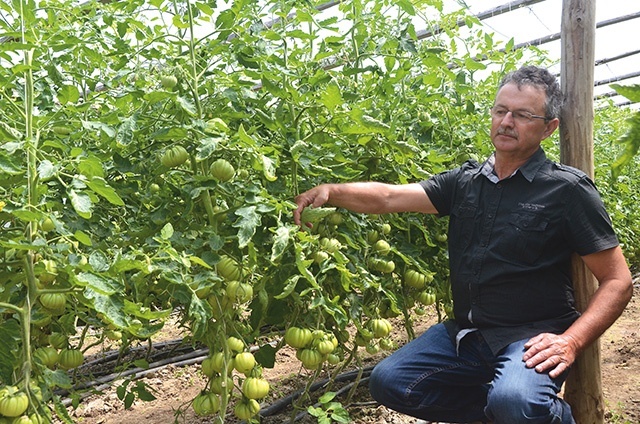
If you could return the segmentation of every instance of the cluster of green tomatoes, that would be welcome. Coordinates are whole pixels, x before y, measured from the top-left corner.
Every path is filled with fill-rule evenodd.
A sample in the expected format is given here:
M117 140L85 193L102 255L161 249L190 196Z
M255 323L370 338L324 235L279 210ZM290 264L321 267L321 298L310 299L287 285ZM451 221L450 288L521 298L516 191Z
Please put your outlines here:
M212 415L219 411L221 403L220 397L229 395L233 392L235 380L237 381L241 396L234 408L234 413L239 419L247 420L256 415L260 410L259 400L267 396L270 390L270 386L267 380L262 377L262 369L258 364L253 354L247 350L243 341L231 335L226 341L226 350L219 351L205 359L201 365L201 372L210 379L209 389L201 392L192 402L192 406L197 415L203 416Z

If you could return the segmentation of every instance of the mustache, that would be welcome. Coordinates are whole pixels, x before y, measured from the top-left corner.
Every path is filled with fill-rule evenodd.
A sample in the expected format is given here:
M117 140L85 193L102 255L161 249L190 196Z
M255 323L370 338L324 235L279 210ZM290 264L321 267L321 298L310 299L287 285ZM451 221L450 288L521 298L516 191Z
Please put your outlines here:
M517 138L518 136L516 132L512 130L503 128L499 128L497 132L498 135L505 135L511 137Z

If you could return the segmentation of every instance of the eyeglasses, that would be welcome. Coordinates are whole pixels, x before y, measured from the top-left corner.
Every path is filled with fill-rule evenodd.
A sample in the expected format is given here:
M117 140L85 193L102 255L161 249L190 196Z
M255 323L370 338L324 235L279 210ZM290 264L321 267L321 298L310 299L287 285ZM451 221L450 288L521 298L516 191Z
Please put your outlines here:
M510 111L513 118L516 123L524 124L532 122L533 119L540 119L549 122L550 118L544 116L536 115L526 111L512 111L508 109L500 107L495 107L490 109L492 118L503 120Z

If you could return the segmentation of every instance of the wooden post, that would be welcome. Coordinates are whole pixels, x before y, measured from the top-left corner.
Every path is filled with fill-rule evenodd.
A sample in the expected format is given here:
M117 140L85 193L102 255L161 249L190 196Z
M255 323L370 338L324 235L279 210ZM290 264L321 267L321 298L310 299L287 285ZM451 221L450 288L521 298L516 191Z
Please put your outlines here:
M593 144L593 120L594 116L593 97L595 50L595 0L564 0L562 15L561 84L565 101L562 113L560 131L561 162L582 170L593 179L594 173ZM574 418L578 424L604 424L604 401L602 391L600 344L596 342L580 355L573 366L565 387L564 397L572 407ZM597 286L596 280L577 255L573 261L573 280L578 310L584 310Z

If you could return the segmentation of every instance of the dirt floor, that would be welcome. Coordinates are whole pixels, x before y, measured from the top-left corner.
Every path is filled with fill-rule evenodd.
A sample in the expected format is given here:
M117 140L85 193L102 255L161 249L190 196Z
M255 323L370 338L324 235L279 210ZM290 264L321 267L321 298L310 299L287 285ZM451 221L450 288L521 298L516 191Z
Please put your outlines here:
M137 400L126 411L114 387L105 389L82 400L76 409L68 407L75 422L89 424L121 424L166 423L199 424L212 422L211 418L206 419L195 416L188 403L206 385L199 371L200 365L196 364L181 366L170 365L151 372L142 379L157 400L147 402ZM617 322L601 339L602 361L602 376L606 413L606 424L640 424L640 283L637 277L635 281L634 297L626 310ZM272 384L271 394L262 404L263 408L277 404L305 383L306 379L300 377L299 373L306 373L292 351L284 349L279 352L275 369L265 369L265 376ZM349 422L368 424L378 423L397 424L416 423L415 419L398 414L376 404L370 397L365 385L354 392L350 404L343 404L349 415ZM262 419L262 423L270 424L292 422L296 414L289 406L277 414ZM317 423L317 418L302 414L294 421L300 423ZM372 365L381 358L379 354L368 358L365 368ZM225 422L230 423L239 422L230 415ZM435 317L425 316L424 327ZM309 401L301 405L303 411L310 405ZM334 391L349 389L337 386ZM337 398L342 403L346 398ZM324 373L319 379L328 377ZM133 381L128 388L135 386Z

